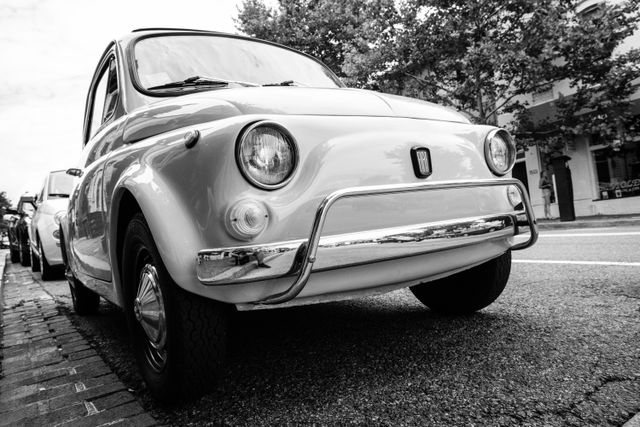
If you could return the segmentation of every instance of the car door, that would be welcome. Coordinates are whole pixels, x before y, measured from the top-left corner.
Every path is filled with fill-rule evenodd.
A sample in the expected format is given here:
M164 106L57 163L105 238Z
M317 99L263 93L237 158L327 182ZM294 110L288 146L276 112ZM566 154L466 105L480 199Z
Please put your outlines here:
M82 174L80 181L70 200L69 215L69 246L77 263L76 268L88 276L107 282L112 281L107 239L105 199L103 188L103 178L104 164L113 143L119 136L119 127L117 119L122 111L119 102L118 80L115 49L112 47L103 57L92 82L87 101L85 116L84 148L81 162Z

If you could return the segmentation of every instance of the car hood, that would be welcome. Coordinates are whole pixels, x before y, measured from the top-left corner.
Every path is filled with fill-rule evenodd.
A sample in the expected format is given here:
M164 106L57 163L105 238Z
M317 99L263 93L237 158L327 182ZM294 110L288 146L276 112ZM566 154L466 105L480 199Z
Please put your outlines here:
M357 89L329 88L273 87L250 87L209 91L179 96L152 103L131 113L125 125L124 132L124 142L132 142L175 129L200 123L246 114L352 116L395 117L470 123L463 115L452 110L428 102L410 98Z

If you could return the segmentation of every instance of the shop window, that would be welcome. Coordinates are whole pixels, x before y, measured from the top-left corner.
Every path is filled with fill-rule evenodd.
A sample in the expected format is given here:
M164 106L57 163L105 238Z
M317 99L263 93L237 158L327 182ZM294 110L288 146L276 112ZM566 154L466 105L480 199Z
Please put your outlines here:
M598 183L599 199L607 199L620 198L640 195L640 142L628 142L615 149L609 146L600 148L594 148L592 152L593 156Z

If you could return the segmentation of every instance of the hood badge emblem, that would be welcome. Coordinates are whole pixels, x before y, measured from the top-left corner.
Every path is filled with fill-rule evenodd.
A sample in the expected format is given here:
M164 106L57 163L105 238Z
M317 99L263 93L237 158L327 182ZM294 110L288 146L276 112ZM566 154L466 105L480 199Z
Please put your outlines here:
M420 147L416 146L411 148L410 152L411 154L411 158L415 175L419 178L426 178L432 174L432 168L430 152L426 147Z

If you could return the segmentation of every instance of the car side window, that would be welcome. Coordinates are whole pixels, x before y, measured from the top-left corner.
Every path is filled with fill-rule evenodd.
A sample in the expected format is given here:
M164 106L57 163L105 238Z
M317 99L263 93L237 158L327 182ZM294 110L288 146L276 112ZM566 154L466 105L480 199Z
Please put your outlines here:
M89 138L93 137L97 132L101 125L111 119L115 110L117 103L118 91L116 67L115 66L115 60L112 56L107 65L103 70L93 93Z
M94 136L101 125L104 112L104 107L106 95L106 91L108 74L106 68L102 73L102 74L96 86L92 102L92 112L90 126L89 138Z
M107 82L106 93L104 104L104 111L102 117L102 123L108 121L114 113L117 103L118 89L117 80L117 76L115 64L115 59L111 58L109 62L109 70Z

